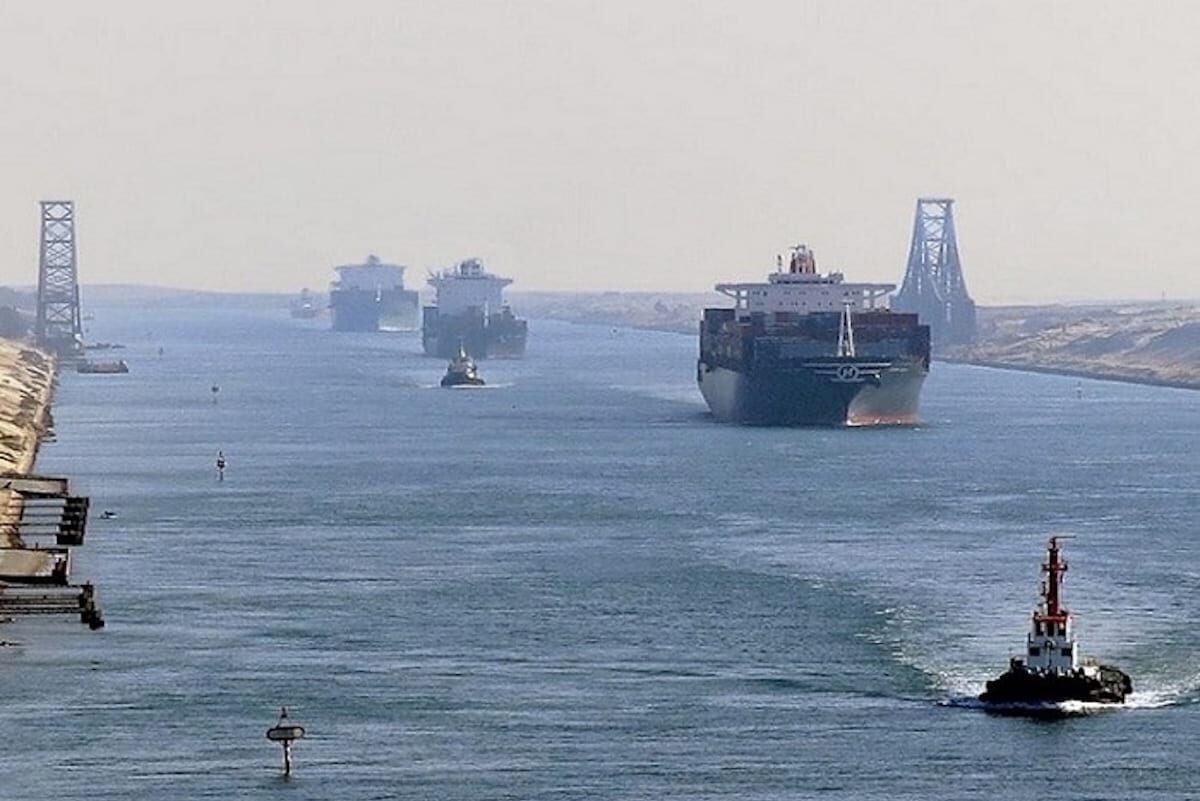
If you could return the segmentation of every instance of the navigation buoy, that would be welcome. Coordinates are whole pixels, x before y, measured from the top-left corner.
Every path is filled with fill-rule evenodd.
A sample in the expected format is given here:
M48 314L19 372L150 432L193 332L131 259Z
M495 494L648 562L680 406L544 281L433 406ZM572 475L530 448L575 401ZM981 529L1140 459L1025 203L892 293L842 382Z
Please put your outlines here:
M275 726L267 730L266 738L271 741L280 743L283 750L283 772L284 776L290 776L292 767L291 756L291 747L293 742L303 738L306 733L304 727L292 724L288 717L287 709L284 705L281 709L281 714Z
M223 481L224 473L227 463L222 451L219 450L216 459L216 467L218 471L218 477L219 481Z

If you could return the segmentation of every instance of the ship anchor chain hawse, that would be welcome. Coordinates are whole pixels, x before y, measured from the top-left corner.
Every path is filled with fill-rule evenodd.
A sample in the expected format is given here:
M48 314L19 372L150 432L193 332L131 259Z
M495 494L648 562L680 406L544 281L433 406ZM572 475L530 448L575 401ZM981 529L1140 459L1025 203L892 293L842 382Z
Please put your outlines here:
M1122 704L1132 691L1131 677L1117 667L1101 664L1090 658L1080 661L1072 624L1074 618L1062 602L1062 580L1068 564L1062 557L1061 535L1049 538L1047 560L1040 566L1046 578L1042 586L1042 602L1033 614L1024 657L1012 657L1007 671L987 684L979 699L989 711L1007 714L1062 714L1062 702L1087 702L1099 704Z

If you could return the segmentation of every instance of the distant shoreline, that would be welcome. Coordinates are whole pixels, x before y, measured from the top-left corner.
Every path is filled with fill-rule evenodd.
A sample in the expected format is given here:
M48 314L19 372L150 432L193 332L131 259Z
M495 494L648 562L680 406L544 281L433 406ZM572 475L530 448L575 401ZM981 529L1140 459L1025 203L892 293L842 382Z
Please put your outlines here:
M1076 368L1045 366L965 358L946 357L934 355L934 361L1010 371L1037 373L1094 380L1163 387L1168 388L1200 391L1200 382L1192 382L1150 377L1141 377L1111 372Z

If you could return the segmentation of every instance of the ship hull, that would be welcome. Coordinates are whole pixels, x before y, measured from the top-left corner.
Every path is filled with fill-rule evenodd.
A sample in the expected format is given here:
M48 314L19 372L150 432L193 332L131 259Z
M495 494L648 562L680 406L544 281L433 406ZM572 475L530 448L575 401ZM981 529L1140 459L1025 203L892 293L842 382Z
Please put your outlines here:
M350 331L367 332L415 330L418 322L419 300L417 292L397 289L379 292L359 289L333 290L330 295L330 307L332 315L332 329L336 331Z
M770 426L820 426L909 424L917 422L920 390L925 378L924 366L916 362L892 364L878 372L877 378L862 370L861 380L847 381L828 376L828 372L853 361L828 362L828 367L743 373L726 367L698 363L697 379L702 395L716 419L722 422Z
M697 381L702 394L717 421L766 426L820 426L916 424L920 394L929 366L929 330L913 315L897 315L881 309L854 313L853 334L856 343L843 352L841 316L835 312L756 314L738 317L733 309L707 309L701 323Z
M1011 669L995 679L987 682L986 689L978 698L985 704L998 707L1051 705L1070 701L1113 704L1123 703L1127 695L1132 692L1132 681L1126 673L1114 667L1102 665L1092 676L1079 670L1068 673L1048 673L1035 671L1020 667Z
M472 377L456 374L448 374L440 381L440 386L444 388L451 388L463 386L485 386L486 382L482 379L477 377Z
M487 317L481 314L465 314L449 317L439 315L436 307L426 307L423 318L422 335L423 350L426 355L442 358L454 358L461 350L472 359L501 358L518 358L524 355L527 335L527 322L510 314L494 315Z

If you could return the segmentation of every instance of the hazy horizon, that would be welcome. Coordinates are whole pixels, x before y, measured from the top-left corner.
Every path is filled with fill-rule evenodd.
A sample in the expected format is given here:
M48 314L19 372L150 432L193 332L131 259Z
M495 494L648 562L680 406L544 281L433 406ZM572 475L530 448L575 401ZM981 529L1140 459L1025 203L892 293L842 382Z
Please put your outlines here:
M761 279L789 244L806 241L824 269L840 269L852 280L901 282L917 196L953 196L967 286L979 304L1200 298L1187 203L1200 187L1200 168L1189 144L1198 82L1191 36L1200 12L1189 5L1144 9L1122 3L827 2L792 4L523 2L519 3L227 2L170 7L142 0L93 5L72 0L47 9L20 5L6 9L0 36L4 187L0 192L0 285L36 283L39 199L76 201L81 283L146 285L233 292L288 292L326 287L334 266L373 254L410 266L409 285L420 287L425 272L476 255L520 291L707 291L715 282Z

